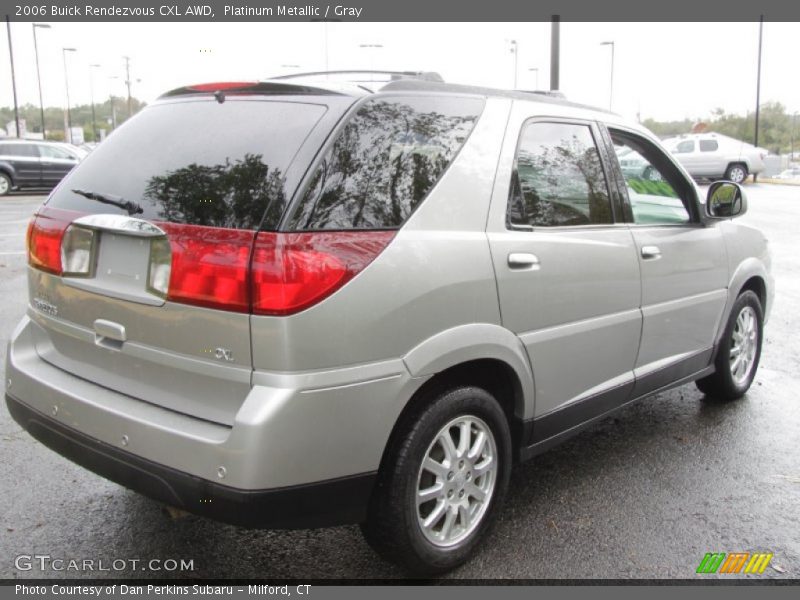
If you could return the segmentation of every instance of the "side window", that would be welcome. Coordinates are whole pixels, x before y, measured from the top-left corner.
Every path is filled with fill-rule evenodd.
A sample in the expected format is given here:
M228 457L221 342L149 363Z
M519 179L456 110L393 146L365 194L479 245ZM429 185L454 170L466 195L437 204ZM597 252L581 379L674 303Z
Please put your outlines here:
M39 147L42 157L48 158L65 159L69 159L74 158L67 151L56 147L43 145Z
M611 134L615 150L626 185L635 223L640 224L675 224L691 222L690 214L676 188L681 189L681 179L669 162L654 145L630 135L612 131Z
M689 153L694 152L695 145L693 140L687 140L679 143L678 144L673 152L677 154L678 153Z
M607 184L600 157L589 125L540 122L525 124L515 159L508 204L507 221L510 227L536 227L608 224L613 222L611 207Z
M3 146L3 151L2 153L8 156L15 157L38 158L39 154L35 146L31 144L7 144Z
M699 140L699 148L701 152L712 152L717 151L719 146L717 140Z
M428 194L461 149L483 110L484 100L476 98L409 97L405 98L367 100L341 131L316 172L290 222L292 230L385 229L399 228Z

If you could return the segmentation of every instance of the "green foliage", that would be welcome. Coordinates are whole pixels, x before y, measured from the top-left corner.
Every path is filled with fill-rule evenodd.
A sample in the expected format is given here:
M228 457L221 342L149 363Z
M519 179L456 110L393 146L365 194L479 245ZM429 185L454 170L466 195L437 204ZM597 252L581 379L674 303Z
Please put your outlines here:
M745 116L727 113L719 107L711 112L710 118L706 119L671 121L660 122L652 119L645 119L642 124L661 138L690 133L694 124L700 121L708 125L707 130L719 133L751 143L754 143L755 121L755 111L748 112ZM768 149L771 153L780 154L789 152L793 144L796 152L800 147L800 130L797 117L787 112L785 106L778 102L768 102L761 105L759 129L759 146Z
M116 116L117 126L129 117L127 107L127 98L115 97L96 100L95 110L97 129L105 129L110 132L111 127L107 121L112 118L112 100ZM47 139L59 141L64 141L65 108L61 107L45 107L45 123ZM85 139L90 142L93 138L92 117L91 103L71 107L70 114L72 126L80 126L84 128ZM19 107L19 119L25 119L28 132L41 133L41 113L39 105L26 104ZM13 107L1 107L0 112L0 127L4 127L8 123L14 121L14 114ZM144 107L145 103L132 97L132 110L134 114Z

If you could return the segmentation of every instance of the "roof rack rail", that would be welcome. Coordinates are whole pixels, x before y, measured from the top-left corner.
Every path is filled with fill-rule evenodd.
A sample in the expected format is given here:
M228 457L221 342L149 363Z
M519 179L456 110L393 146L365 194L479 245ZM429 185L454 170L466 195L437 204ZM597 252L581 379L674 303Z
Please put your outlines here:
M443 78L437 72L419 71L399 71L377 70L333 70L329 71L320 71L296 73L287 75L283 75L269 78L271 80L287 80L311 77L335 75L389 75L392 81L403 79L415 79L425 81L440 82L444 82ZM372 80L352 80L355 82L371 82Z

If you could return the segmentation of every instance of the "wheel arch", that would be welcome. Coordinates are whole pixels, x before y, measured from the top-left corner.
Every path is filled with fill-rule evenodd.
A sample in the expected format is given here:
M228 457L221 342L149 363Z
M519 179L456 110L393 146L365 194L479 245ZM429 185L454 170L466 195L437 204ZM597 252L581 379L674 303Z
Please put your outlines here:
M14 169L12 165L4 161L0 161L0 172L8 176L11 181L12 185L15 185L16 174Z
M765 317L770 309L771 297L768 285L770 278L766 267L760 260L751 257L742 262L733 273L728 289L728 297L715 341L715 347L719 344L732 309L735 302L742 292L749 290L754 292L760 300Z
M411 395L396 419L383 450L381 461L382 467L402 431L409 426L415 415L440 392L459 385L473 385L485 389L497 399L507 418L512 435L512 446L516 457L518 449L526 442L526 422L533 417L534 399L533 373L524 348L519 338L507 329L492 324L474 324L457 327L437 334L411 350L403 359L412 377L419 378L424 381Z

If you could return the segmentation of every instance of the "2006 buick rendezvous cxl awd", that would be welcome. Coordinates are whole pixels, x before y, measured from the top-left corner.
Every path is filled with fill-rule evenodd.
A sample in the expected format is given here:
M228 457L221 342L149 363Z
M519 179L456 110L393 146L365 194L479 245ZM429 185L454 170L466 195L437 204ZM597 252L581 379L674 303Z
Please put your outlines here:
M111 135L68 176L37 212L28 231L30 305L11 342L7 362L7 402L13 418L42 443L94 472L165 503L235 524L276 529L358 523L374 549L416 573L438 573L464 562L485 534L502 503L513 462L530 458L630 401L694 379L704 393L732 400L747 392L758 367L763 327L773 294L767 245L762 233L731 219L747 211L746 195L734 182L715 182L703 204L694 183L649 132L614 115L545 95L449 85L422 75L391 81L372 94L357 86L300 84L297 80L198 85L169 92ZM636 151L651 168L648 179L624 172L616 156Z

